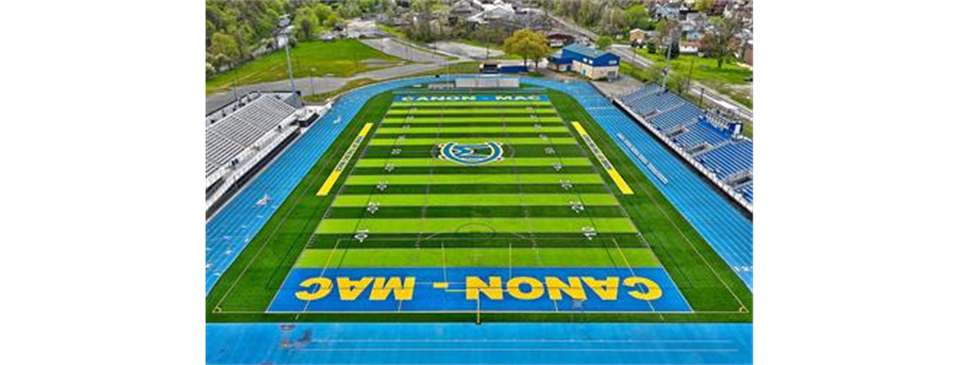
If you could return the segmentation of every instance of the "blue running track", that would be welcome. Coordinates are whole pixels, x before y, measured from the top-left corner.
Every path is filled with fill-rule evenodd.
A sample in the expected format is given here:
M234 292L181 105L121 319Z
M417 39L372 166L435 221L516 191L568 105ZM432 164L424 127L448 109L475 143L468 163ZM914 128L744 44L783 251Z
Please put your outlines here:
M630 140L668 180L667 184L662 183L617 137L613 139L719 254L738 274L752 290L753 255L752 223L698 177L696 173L675 157L626 115L614 106L589 84L581 82L568 83L550 80L523 78L521 82L554 89L573 95L611 137L620 133ZM325 152L369 98L384 91L422 83L453 79L446 76L439 78L421 78L391 81L357 89L339 100L331 111L306 132L207 223L206 230L207 261L206 278L206 293L210 291L220 276L272 215L314 164Z
M753 273L753 223L747 219L732 205L716 192L682 161L674 156L653 137L628 116L614 106L589 84L581 82L566 83L550 80L525 78L521 82L559 90L573 96L613 139L627 155L733 269L752 291ZM668 183L664 184L628 148L625 143L615 136L619 133L623 135L667 178Z
M481 325L441 323L409 324L372 323L318 324L287 326L276 324L207 324L206 329L206 363L212 364L530 364L752 364L752 324L615 324L593 323L486 323Z

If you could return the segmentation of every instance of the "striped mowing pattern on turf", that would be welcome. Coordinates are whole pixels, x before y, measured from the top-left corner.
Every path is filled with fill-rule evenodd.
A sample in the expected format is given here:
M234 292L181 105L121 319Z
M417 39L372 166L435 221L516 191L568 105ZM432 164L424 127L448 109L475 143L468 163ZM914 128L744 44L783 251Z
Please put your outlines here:
M586 194L570 194L442 194L387 194L365 195L339 195L332 205L335 207L366 207L371 203L375 203L382 207L399 206L506 206L569 206L571 201L576 201L588 206L614 206L618 204L616 198L609 194L590 193Z
M649 248L607 249L566 247L562 248L515 248L422 248L416 249L402 248L352 249L347 250L317 249L306 249L296 263L294 267L327 267L332 262L343 268L350 267L501 267L509 265L515 267L657 267L661 266Z
M449 165L458 165L456 162L434 158L371 158L359 161L356 166L359 167L385 167L388 163L398 167L418 167L438 165L440 166ZM506 165L519 166L551 166L555 163L561 163L567 166L590 166L591 163L589 159L581 157L570 157L562 159L555 158L525 157L519 157L517 158L504 158L502 162Z
M527 116L519 117L447 117L443 118L439 117L424 117L419 116L415 117L389 117L384 119L383 125L406 124L414 125L419 124L435 124L439 123L448 124L471 123L528 123L532 122L549 123L561 123L562 121L559 117L545 116L531 117Z
M394 127L381 127L378 131L379 134L431 134L435 135L438 133L526 133L561 133L569 131L565 126L553 126L531 127L515 127L493 126L489 127L483 126L477 126L461 127L453 126L437 127L429 126L427 127L414 127L410 128Z
M345 180L329 212L316 229L319 235L351 235L359 232L388 239L392 236L473 233L502 233L568 235L575 241L584 239L585 232L596 234L635 234L637 230L605 183L604 179L569 127L558 115L550 102L510 102L432 101L428 102L394 102ZM498 143L503 155L495 159L485 157L480 165L471 165L457 159L492 153L487 143ZM597 256L599 266L611 266L608 253L602 249L584 249L583 258ZM450 155L439 159L439 145L460 146ZM378 254L405 257L409 251L383 251ZM419 250L424 255L434 255L435 251ZM638 257L637 262L650 262Z
M429 115L444 116L449 115L453 116L460 115L518 115L543 114L554 115L555 111L551 108L536 108L532 109L520 108L510 108L488 109L478 107L476 108L440 109L392 109L388 111L387 116L393 117L405 115Z
M546 138L524 137L504 137L497 140L507 145L543 145L547 146L554 145L574 145L578 143L573 137L554 137ZM375 138L371 140L369 145L374 146L396 146L401 147L405 146L438 145L442 143L449 142L449 138L428 138L419 137L415 138L405 138L401 140L393 138ZM488 136L483 138L457 138L458 143L471 144L484 143L491 140Z
M632 233L637 231L628 218L519 218L497 218L474 217L470 218L401 218L327 219L322 221L317 230L318 234L330 234L353 233L358 231L365 230L369 233L455 233L512 232L547 233L553 232L582 233L585 227L591 227L599 233Z
M573 184L603 184L602 178L596 174L519 174L515 175L507 174L459 174L455 175L350 175L346 181L346 185L375 185L382 182L389 184L418 185L443 184L458 184L462 185L483 184L560 184L564 180L569 181Z

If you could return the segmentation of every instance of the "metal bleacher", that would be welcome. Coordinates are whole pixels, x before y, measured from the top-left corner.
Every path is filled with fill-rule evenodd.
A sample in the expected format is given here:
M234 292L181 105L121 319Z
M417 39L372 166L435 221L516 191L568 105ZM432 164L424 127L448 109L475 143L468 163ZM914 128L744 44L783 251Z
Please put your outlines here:
M718 179L725 180L732 176L752 176L752 140L733 135L728 128L731 121L720 115L699 109L691 103L668 91L662 91L657 84L647 84L641 88L620 97L621 102L628 108L641 117L652 127L666 135L664 143L671 143L690 154L708 171L714 173ZM748 204L752 204L752 195L741 194Z
M296 108L279 99L273 94L258 96L241 108L210 125L206 131L206 175L209 176L217 171L220 167L224 166L265 135L273 131L287 118L295 112Z

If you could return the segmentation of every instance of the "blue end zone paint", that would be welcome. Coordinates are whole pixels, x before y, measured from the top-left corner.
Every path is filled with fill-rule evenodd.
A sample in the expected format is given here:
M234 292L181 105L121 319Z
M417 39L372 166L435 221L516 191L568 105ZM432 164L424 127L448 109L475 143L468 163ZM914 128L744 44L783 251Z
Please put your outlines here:
M513 364L523 365L550 364L752 364L752 324L674 324L548 323L485 323L481 325L448 323L399 324L377 323L359 323L331 324L206 324L206 363L211 364Z
M490 277L500 277L503 299L494 299L480 291L480 310L486 312L566 312L690 312L690 307L663 268L636 268L435 268L294 268L269 306L268 312L471 312L477 311L477 299L467 299L466 284L468 276L478 277L486 283L491 283ZM411 300L397 301L392 293L383 300L370 300L373 283L366 286L357 298L347 301L340 297L338 278L346 278L354 281L364 278L396 278L398 284L406 277L416 278ZM510 278L529 277L544 285L546 277L554 277L568 283L573 276L582 284L586 300L576 305L571 297L561 291L557 292L563 299L551 300L549 290L544 289L538 299L523 300L515 298L506 288ZM321 299L306 301L296 297L296 292L316 292L321 286L300 287L301 282L316 277L330 278L332 289ZM615 296L604 300L588 285L583 277L601 280L616 277ZM652 300L636 299L630 292L649 293L650 288L642 284L628 283L624 280L631 277L642 277L653 281L663 293L660 297ZM519 285L520 292L528 293L534 290L530 284ZM446 283L448 288L435 288L433 283ZM610 288L602 287L601 292L611 292Z
M550 101L546 95L518 95L502 94L500 95L424 95L420 96L406 95L396 95L393 102L425 102L448 101L452 102L457 101L497 102L506 101Z

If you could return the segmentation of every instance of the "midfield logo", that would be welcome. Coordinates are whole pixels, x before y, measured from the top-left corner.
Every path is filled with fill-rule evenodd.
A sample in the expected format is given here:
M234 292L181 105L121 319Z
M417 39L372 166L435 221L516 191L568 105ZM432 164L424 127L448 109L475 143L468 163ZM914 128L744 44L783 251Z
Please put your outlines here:
M500 143L491 141L484 144L459 144L456 142L449 142L440 145L440 159L449 160L467 166L477 166L496 161L503 161L503 149Z

